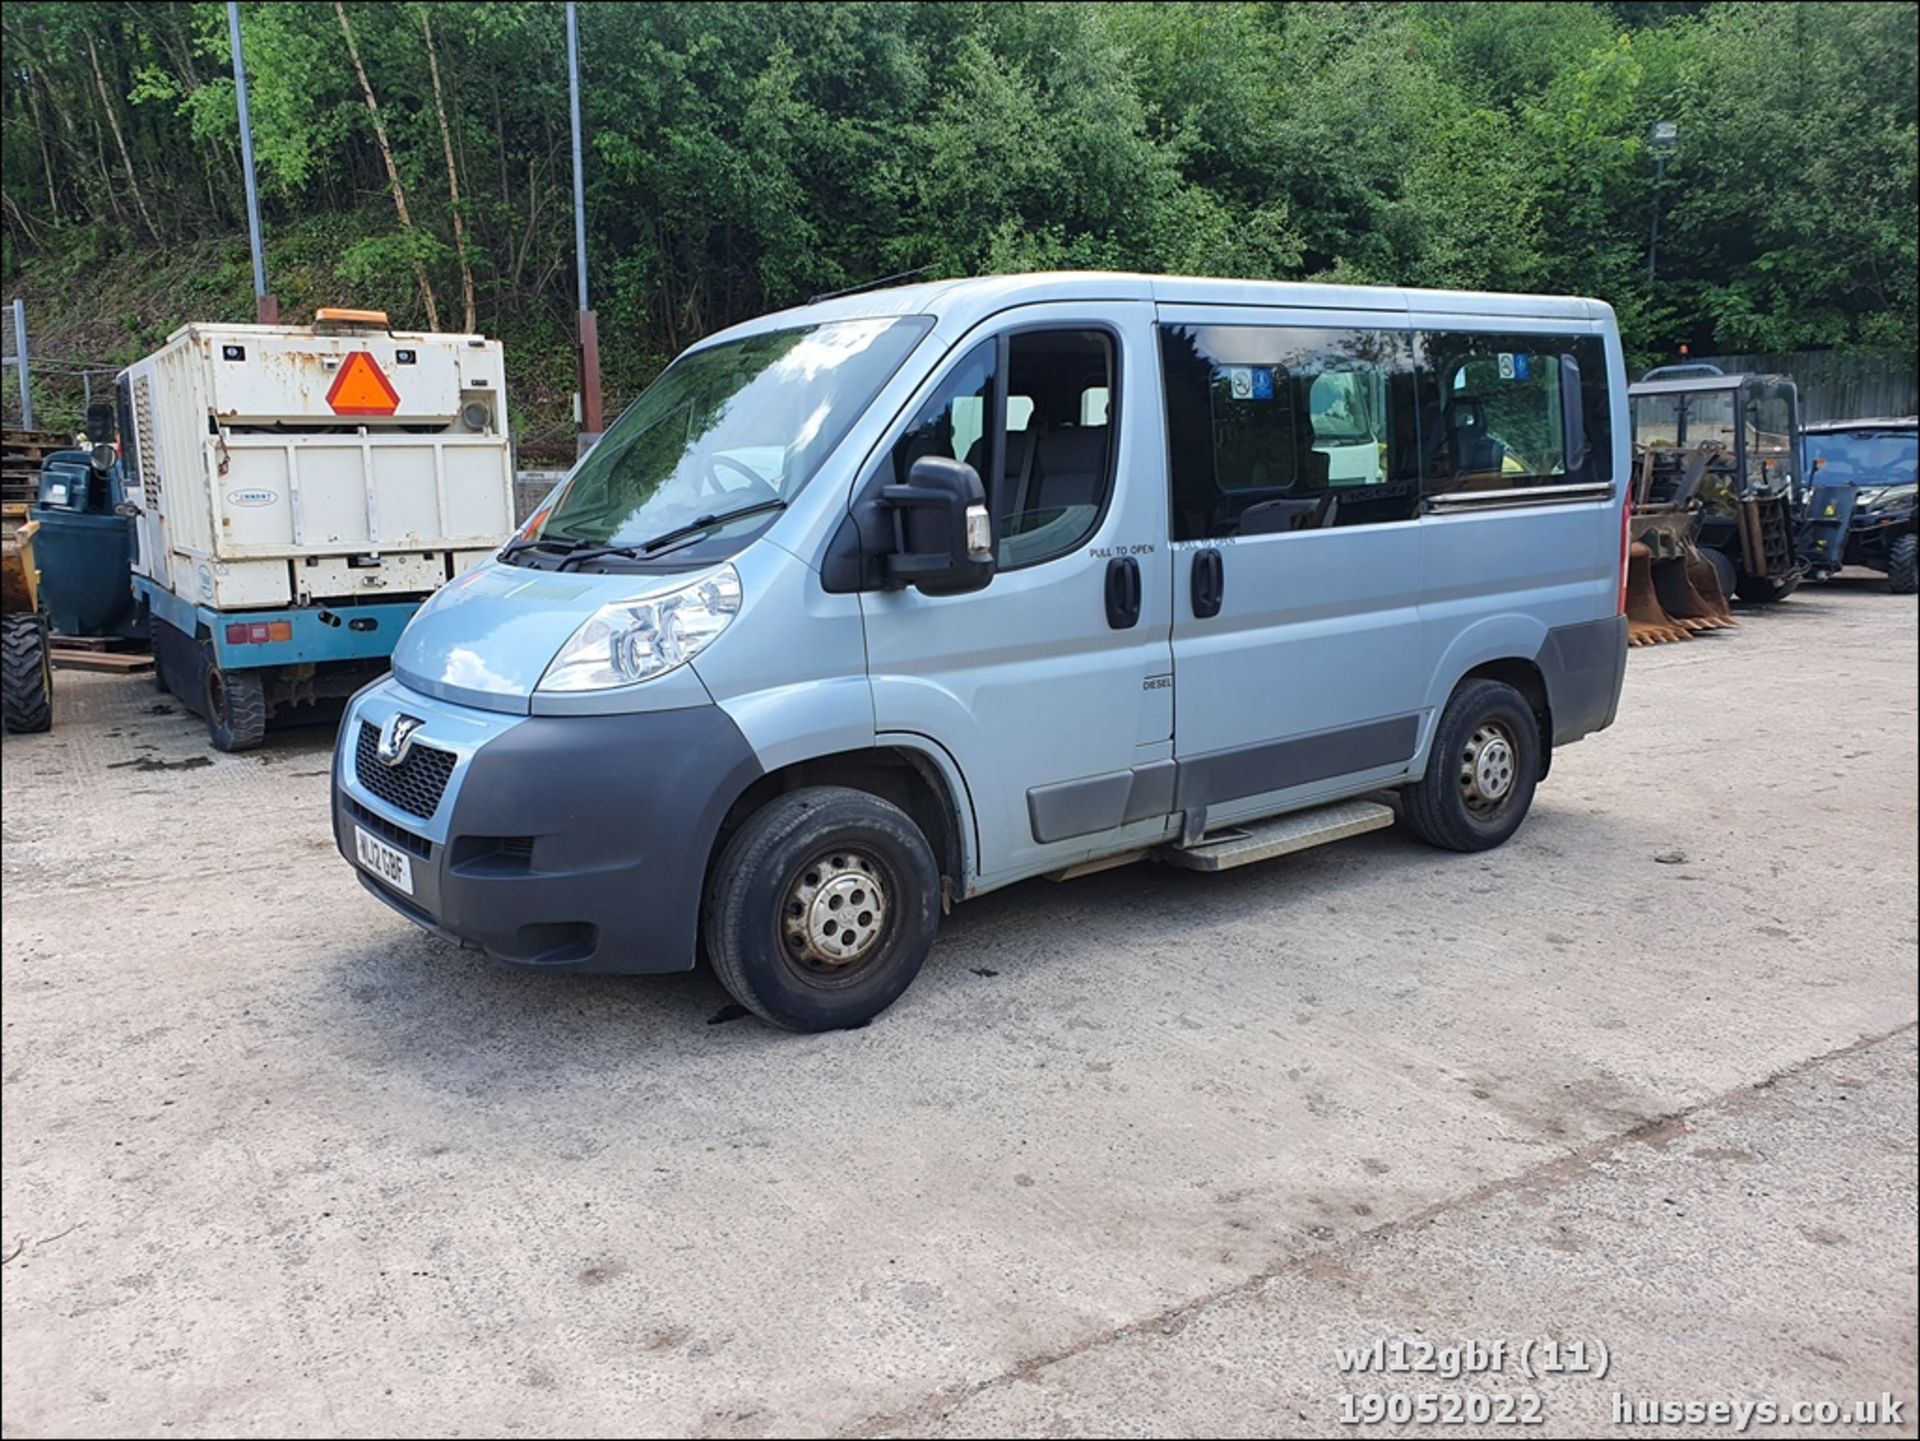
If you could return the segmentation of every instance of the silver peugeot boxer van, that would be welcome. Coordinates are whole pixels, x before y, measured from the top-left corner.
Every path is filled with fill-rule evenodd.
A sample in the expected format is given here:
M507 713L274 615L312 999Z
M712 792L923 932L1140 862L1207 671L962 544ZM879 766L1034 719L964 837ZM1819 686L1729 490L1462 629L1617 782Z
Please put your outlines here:
M907 988L950 905L1019 880L1151 856L1204 871L1264 858L1392 822L1458 851L1498 846L1518 828L1557 748L1613 721L1624 673L1623 567L1629 434L1622 355L1612 310L1596 300L1104 274L1036 274L922 284L833 298L727 329L687 351L628 409L509 544L438 591L404 631L388 677L357 694L343 720L334 767L335 839L369 891L414 923L513 963L559 969L654 973L691 968L702 950L739 1002L775 1025L815 1031L865 1023Z

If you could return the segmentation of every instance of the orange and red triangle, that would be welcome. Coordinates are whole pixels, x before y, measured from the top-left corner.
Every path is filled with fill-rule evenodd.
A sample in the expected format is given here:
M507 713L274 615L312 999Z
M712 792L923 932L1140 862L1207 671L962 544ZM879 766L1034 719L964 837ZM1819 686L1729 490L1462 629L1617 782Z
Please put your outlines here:
M330 407L338 415L393 415L401 402L398 394L370 353L365 351L349 352L325 398Z

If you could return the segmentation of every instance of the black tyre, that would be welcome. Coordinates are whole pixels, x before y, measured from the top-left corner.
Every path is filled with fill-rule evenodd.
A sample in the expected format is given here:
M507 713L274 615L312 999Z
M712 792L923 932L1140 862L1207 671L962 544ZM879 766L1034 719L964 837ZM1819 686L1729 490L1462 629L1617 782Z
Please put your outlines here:
M266 708L262 678L257 671L223 669L218 665L210 646L202 646L202 689L206 720L212 745L223 752L243 751L261 745L266 727Z
M899 808L865 792L839 787L810 787L784 794L753 815L730 840L709 878L701 921L706 952L721 982L740 1004L771 1024L795 1031L818 1032L864 1025L891 1005L914 979L931 947L939 915L940 877L930 845L915 823Z
M1889 550L1888 580L1890 592L1898 594L1913 594L1920 590L1920 537L1910 533L1897 537L1891 544Z
M140 602L136 618L136 634L145 639L154 658L154 665L149 677L153 689L160 694L170 694L162 661L160 627L165 624L152 616L149 603L143 598Z
M18 614L6 617L0 632L0 716L8 733L44 733L52 728L51 667L45 619L35 614Z
M1757 604L1770 604L1783 601L1794 593L1800 583L1801 578L1797 575L1783 580L1754 576L1744 576L1739 583L1737 593L1742 600Z
M1413 832L1431 845L1458 851L1479 851L1502 844L1518 828L1529 809L1539 776L1542 752L1538 721L1524 697L1503 682L1472 680L1456 691L1440 717L1424 779L1403 789L1403 815Z
M1711 566L1720 585L1723 598L1730 602L1734 598L1738 581L1738 573L1733 561L1722 551L1711 548L1704 548L1701 553Z

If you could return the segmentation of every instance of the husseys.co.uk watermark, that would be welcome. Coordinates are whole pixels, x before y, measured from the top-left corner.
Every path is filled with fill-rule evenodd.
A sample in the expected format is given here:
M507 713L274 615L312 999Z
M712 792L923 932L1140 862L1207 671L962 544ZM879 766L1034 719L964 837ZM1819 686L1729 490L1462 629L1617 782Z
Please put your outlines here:
M1907 1402L1885 1391L1878 1397L1847 1402L1827 1401L1782 1402L1768 1399L1721 1399L1711 1400L1634 1397L1615 1392L1610 1399L1610 1420L1620 1426L1710 1425L1743 1432L1756 1425L1822 1426L1903 1425Z

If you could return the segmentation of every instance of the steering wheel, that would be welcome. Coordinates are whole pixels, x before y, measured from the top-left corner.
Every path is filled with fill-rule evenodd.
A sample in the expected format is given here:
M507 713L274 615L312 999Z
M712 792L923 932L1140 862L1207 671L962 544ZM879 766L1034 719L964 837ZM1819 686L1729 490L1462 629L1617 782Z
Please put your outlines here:
M778 489L747 464L724 454L714 453L706 457L707 468L700 481L699 494L739 496L742 492L725 490L720 483L718 472L723 468L734 471L748 481L747 494L744 498L748 503L781 498Z

